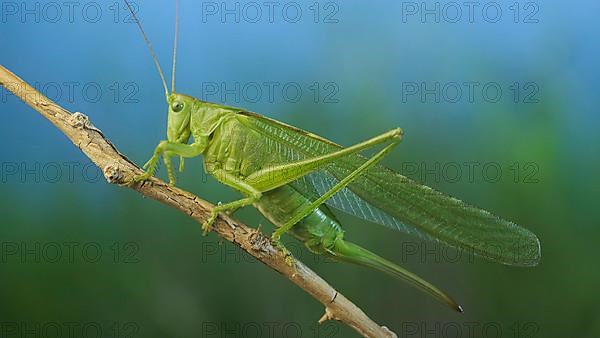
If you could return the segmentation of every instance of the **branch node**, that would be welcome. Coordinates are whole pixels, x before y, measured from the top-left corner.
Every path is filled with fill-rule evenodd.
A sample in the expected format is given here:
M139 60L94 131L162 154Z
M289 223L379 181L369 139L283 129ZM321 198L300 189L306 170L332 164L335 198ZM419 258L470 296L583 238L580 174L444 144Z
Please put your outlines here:
M75 128L81 129L88 128L92 125L87 115L84 114L80 112L75 112L70 116L68 121L71 126Z
M249 237L250 245L251 243L251 248L255 251L266 253L268 253L273 250L271 243L270 239L269 239L260 232L260 225L259 228L252 232L252 233Z
M319 320L318 323L321 324L325 323L327 321L331 320L335 320L335 318L330 309L328 307L325 308L325 312L323 315Z
M103 170L103 173L108 183L115 184L122 184L124 181L124 173L120 170L119 165L118 163L113 161L106 165Z
M250 234L248 238L253 247L256 245L256 244L261 238L263 236L261 232L262 224L259 223L257 227L258 228L253 229Z
M88 116L80 112L76 112L72 114L71 113L68 119L68 123L74 128L81 129L79 130L84 129L93 130L101 134L102 134L102 132L92 124ZM59 109L63 109L60 106Z
M397 334L385 326L381 326L382 329L388 334L390 338L398 338Z

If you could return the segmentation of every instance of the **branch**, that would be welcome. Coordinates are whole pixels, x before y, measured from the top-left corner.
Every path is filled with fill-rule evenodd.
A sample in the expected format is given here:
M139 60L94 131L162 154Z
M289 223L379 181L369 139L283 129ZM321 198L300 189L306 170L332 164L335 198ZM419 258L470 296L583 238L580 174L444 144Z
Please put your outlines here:
M0 64L0 84L44 116L62 132L94 163L102 170L108 182L133 189L145 196L170 206L186 214L201 224L209 217L213 205L192 194L154 178L142 183L132 184L132 177L143 173L137 166L118 151L116 147L105 138L101 131L92 125L87 116L80 113L72 113L53 102L4 67ZM293 267L286 264L285 255L281 250L273 246L269 238L260 233L259 229L253 229L225 215L220 215L212 228L218 235L236 245L265 264L283 275L325 306L325 313L319 321L336 320L343 322L365 337L398 337L392 331L375 323L359 308L332 287L324 280L301 262L295 259Z

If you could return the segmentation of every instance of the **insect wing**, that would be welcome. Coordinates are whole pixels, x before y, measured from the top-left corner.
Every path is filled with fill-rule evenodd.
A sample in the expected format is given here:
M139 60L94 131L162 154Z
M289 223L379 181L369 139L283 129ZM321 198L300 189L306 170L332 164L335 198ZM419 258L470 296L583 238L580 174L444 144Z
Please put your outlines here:
M438 240L448 245L503 264L521 266L533 266L538 264L540 257L540 246L538 238L528 230L479 208L420 184L381 165L375 165L364 174L358 177L346 188L327 201L327 205L361 218L398 230ZM321 137L257 114L241 112L248 117L249 125L270 140L271 147L270 151L276 151L288 161L318 156L333 152L343 147ZM308 182L318 193L322 194L365 162L368 159L361 155L348 155L323 168L308 175L302 184L306 187Z

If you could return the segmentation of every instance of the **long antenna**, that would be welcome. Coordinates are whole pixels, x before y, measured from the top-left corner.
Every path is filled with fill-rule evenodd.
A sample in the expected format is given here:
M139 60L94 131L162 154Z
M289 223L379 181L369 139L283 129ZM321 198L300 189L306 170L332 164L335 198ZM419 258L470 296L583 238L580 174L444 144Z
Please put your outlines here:
M175 30L174 44L173 55L172 76L171 83L171 92L174 93L175 91L175 77L176 73L177 53L178 40L179 32L179 25L180 1L176 0L176 9Z
M127 0L124 0L127 6L142 34L152 56L162 81L165 91L166 98L169 94L169 93L165 78L160 65L157 58L152 46L142 26L130 4Z

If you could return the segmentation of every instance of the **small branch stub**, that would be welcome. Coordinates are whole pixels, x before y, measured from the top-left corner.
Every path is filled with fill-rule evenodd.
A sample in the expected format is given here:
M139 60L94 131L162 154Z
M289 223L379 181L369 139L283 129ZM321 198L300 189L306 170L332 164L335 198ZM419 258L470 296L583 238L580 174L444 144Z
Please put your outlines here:
M120 169L119 170L119 166L117 162L112 162L110 163L104 167L103 172L104 176L108 183L122 185L120 184L124 184L124 175Z
M323 315L319 320L319 324L322 324L326 322L326 321L333 320L335 319L330 312L330 311L328 307L325 308L325 312Z
M72 127L80 129L87 128L91 125L90 121L87 115L83 115L85 114L79 112L75 112L70 116L69 121L69 122Z

